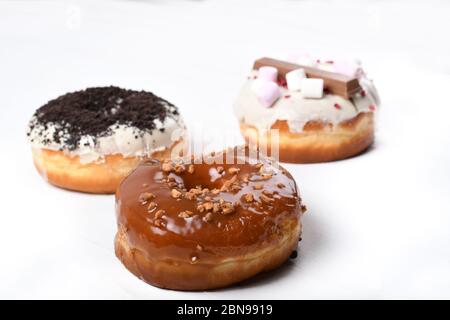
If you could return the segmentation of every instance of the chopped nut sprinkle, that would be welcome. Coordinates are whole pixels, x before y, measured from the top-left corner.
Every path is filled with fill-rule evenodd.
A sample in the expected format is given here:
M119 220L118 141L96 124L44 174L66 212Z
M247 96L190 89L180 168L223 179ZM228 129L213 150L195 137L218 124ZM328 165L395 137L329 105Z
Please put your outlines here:
M149 192L145 192L141 194L140 193L139 200L142 204L146 204L149 200L151 200L155 198L155 195Z
M182 193L175 189L172 189L171 192L171 196L176 199L180 197L181 197Z
M191 258L191 262L194 263L196 263L198 261L198 257L196 256L192 256Z
M238 184L234 184L231 186L231 190L234 191L240 191L242 189Z
M234 208L232 207L227 207L222 210L223 214L228 215L226 214L230 214L234 212Z
M209 212L203 217L203 221L208 222L212 221L212 214L213 213Z
M263 167L264 164L262 163L257 163L256 165L255 163L255 168L260 169L262 167Z
M233 213L235 209L232 203L227 202L225 203L221 206L222 208L222 213L226 215L229 214Z
M184 195L186 199L190 200L194 200L196 197L196 195L192 192L188 191L190 192L186 192Z
M188 173L192 174L193 172L194 174L194 165L192 164L190 165L189 165L188 169Z
M177 183L175 182L168 182L168 186L171 188L173 188L177 187Z
M211 197L207 196L203 199L206 201L211 201L212 200Z
M221 191L225 191L225 192L229 191L229 189L236 181L237 177L235 174L232 178L224 182L221 188Z
M220 190L216 188L212 190L211 191L212 194L217 195L220 193Z
M214 203L213 206L213 212L216 213L220 211L220 204L218 203Z
M222 166L218 166L220 167L217 167L217 171L220 175L221 174L224 172L224 168Z
M261 177L263 180L267 180L272 178L273 174L271 173L263 173L262 175L261 173Z
M162 164L162 171L167 172L169 172L173 170L173 164L170 162L166 162Z
M196 249L199 251L203 251L203 247L199 244L197 244Z
M240 172L240 169L239 168L231 167L233 168L229 168L228 171L229 174L236 174Z
M154 202L150 202L150 204L148 206L148 211L150 211L156 208L157 206L158 205Z
M203 205L201 204L197 206L197 210L201 213L205 211L205 209Z
M195 194L193 195L198 195L202 193L201 189L197 188L191 188L189 191L189 192Z
M177 173L181 173L185 171L186 170L184 165L178 164L175 167L175 172Z
M161 219L158 219L154 220L154 225L158 227L160 227L164 226L164 221Z
M249 193L245 194L244 197L245 201L249 203L252 202L253 202L254 199L253 194Z
M165 210L161 209L157 211L156 211L155 215L155 219L159 219L160 218L165 214Z
M263 202L267 204L269 204L273 202L274 200L263 194L262 195L261 193L260 198L262 201Z
M181 212L180 212L178 216L181 218L188 218L192 216L193 214L193 212L188 210L186 210Z
M204 207L206 211L209 211L213 209L213 203L211 202L207 202L203 204Z
M260 184L256 184L252 187L256 190L260 190L264 187Z

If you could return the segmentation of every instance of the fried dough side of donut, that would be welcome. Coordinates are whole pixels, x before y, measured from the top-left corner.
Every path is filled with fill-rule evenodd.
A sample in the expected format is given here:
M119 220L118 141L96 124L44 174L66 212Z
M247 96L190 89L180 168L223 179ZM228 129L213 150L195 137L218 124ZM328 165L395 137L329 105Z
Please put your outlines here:
M115 249L116 255L126 267L130 271L139 278L153 285L163 288L178 290L187 290L191 291L206 290L229 286L247 279L261 272L274 269L283 264L297 247L302 225L296 221L292 221L285 224L280 230L282 234L278 240L277 244L262 245L251 253L232 258L213 264L208 264L185 262L164 261L153 259L142 251L131 249L124 226L120 226L115 241Z
M374 126L373 113L359 113L356 117L334 126L312 121L306 124L303 133L294 133L290 131L286 121L279 120L270 128L279 130L279 157L280 161L288 163L313 163L333 161L348 158L356 155L362 152L372 145L374 138ZM258 130L252 126L240 123L241 131L246 140L256 145L263 145L267 146L270 154L271 138L270 133L267 133L259 135Z
M50 183L61 188L88 193L109 194L113 194L124 177L126 177L141 162L149 158L135 157L124 157L121 155L109 155L105 156L103 161L99 162L85 163L80 163L79 157L73 157L65 155L63 151L56 151L45 149L32 149L33 161L39 173ZM184 148L182 140L174 144L172 147L165 150L152 153L151 157L157 159L161 160L169 158L174 154L182 154Z
M168 171L164 164L142 164L121 183L116 194L118 230L115 240L116 255L131 272L141 279L158 287L180 290L204 290L228 286L246 279L260 272L275 268L282 264L296 248L301 231L300 219L304 209L299 198L295 181L285 169L272 167L268 161L263 164L199 164L189 165L179 164Z

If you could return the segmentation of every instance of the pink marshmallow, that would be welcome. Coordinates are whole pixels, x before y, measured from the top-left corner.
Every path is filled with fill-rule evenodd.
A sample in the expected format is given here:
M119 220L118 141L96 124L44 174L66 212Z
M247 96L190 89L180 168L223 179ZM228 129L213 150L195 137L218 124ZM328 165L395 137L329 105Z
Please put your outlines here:
M256 95L257 99L264 107L268 108L272 106L273 104L280 96L281 95L280 90L277 84L273 82L263 82L257 89Z
M275 67L265 66L259 68L259 78L264 80L276 82L277 81L278 71Z

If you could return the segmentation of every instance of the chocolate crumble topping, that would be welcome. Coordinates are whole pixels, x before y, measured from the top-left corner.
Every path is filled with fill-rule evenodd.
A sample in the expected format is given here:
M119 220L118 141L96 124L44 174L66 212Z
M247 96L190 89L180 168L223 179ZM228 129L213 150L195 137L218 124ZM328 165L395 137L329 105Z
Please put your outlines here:
M96 87L66 94L50 101L36 111L29 127L29 133L38 127L47 130L49 122L58 125L58 129L54 132L52 137L54 142L62 144L69 150L73 150L78 147L82 136L89 135L95 140L97 137L106 136L110 133L112 127L122 125L132 126L138 129L135 134L136 139L145 132L150 132L156 128L155 119L164 122L165 118L178 115L178 109L174 105L150 92L129 90L112 86L108 87ZM45 144L52 143L46 139ZM158 129L163 132L164 128Z

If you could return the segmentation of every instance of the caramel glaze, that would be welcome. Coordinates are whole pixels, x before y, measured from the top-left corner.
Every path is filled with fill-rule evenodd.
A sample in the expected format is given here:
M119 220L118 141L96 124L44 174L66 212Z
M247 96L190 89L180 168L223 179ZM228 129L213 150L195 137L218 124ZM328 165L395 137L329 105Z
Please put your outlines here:
M137 250L151 260L162 260L176 265L183 263L210 265L232 258L248 254L266 246L275 245L279 241L283 226L287 224L299 227L301 214L303 210L295 181L285 169L273 166L270 160L264 160L257 165L249 164L249 157L239 159L242 164L188 164L185 159L177 165L172 162L161 163L155 161L143 163L122 182L116 193L116 204L118 225L125 234L131 251ZM213 209L199 210L198 206L210 202L218 204ZM229 211L218 208L221 202ZM199 194L192 199L192 191ZM227 203L233 204L231 213Z

